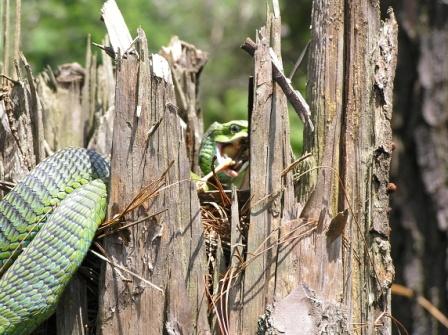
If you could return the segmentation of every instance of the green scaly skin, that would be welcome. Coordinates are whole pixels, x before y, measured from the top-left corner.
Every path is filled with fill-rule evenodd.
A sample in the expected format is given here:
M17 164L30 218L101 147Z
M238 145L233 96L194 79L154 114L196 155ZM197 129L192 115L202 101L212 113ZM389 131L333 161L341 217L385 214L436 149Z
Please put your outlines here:
M2 272L9 267L0 280L0 335L28 335L42 322L52 314L65 287L81 263L90 246L98 226L106 216L107 183L109 176L109 166L106 160L92 150L69 148L58 152L41 163L22 181L0 201L0 265ZM27 246L22 254L18 255L22 250L21 246Z
M199 165L204 175L206 175L212 171L212 162L214 155L218 158L215 162L215 167L219 164L221 159L225 156L220 152L220 148L225 145L237 144L239 141L248 139L248 122L245 120L234 120L226 123L222 123L214 122L205 133L199 151ZM230 185L235 179L224 173L218 173L218 177L224 185ZM245 161L248 157L230 157L237 160L241 159ZM247 143L242 145L248 150Z

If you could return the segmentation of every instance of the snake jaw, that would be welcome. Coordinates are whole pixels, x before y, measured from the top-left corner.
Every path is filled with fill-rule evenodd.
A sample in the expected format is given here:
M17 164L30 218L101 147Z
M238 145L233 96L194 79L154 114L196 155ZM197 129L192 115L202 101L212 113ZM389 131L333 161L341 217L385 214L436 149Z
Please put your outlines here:
M246 162L248 162L248 141L247 136L238 138L233 141L229 142L216 142L216 154L218 166L223 163L230 158L232 162L226 166L228 167L224 169L221 172L228 176L233 178L238 177L239 173L244 170L247 166Z

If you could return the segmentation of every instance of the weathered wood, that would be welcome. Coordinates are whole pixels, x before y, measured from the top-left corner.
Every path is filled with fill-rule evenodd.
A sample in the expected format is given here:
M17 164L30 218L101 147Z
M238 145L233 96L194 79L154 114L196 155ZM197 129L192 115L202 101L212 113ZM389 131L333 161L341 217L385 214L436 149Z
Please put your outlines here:
M275 117L272 113L272 67L269 54L269 47L270 25L257 32L257 47L254 57L255 64L254 87L254 106L251 119L250 138L250 155L251 159L250 170L251 208L247 248L248 259L253 258L257 253L261 254L249 263L245 270L244 283L244 296L242 316L243 320L243 333L250 334L256 333L257 329L256 319L263 313L266 306L266 301L265 297L270 286L270 282L275 260L271 250L264 252L272 243L270 236L276 222L273 222L279 214L277 204L273 205L273 200L280 195L273 193L273 187L280 186L280 178L276 179L276 172L273 168L274 159L276 146L275 136L270 127L271 123L275 126Z
M338 308L340 313L332 330L339 334L347 334L349 327L349 316L343 306L337 303L346 292L346 278L352 275L343 271L343 255L341 251L341 235L327 243L325 231L329 226L332 219L338 212L338 201L340 189L339 178L340 142L343 104L344 48L344 1L335 1L330 4L323 1L315 1L313 5L312 26L312 37L310 46L308 95L315 129L314 134L305 129L305 138L304 142L305 150L311 152L316 166L310 167L318 169L316 184L311 193L306 195L307 200L301 216L305 222L314 228L312 235L303 237L298 247L293 253L299 266L293 270L296 281L306 284L315 294L314 298L324 304ZM326 36L333 36L329 40ZM331 17L336 20L327 20Z
M272 301L277 301L287 295L295 285L291 282L290 269L294 267L293 258L289 256L290 250L297 242L292 238L298 234L293 230L297 228L292 222L297 223L296 219L299 212L294 195L294 188L293 173L284 174L283 172L292 162L292 151L290 143L290 127L289 123L287 101L288 93L278 81L279 75L284 73L282 61L281 52L282 25L278 0L272 0L272 20L271 43L272 47L270 53L271 58L276 59L273 63L273 68L278 68L278 71L273 71L273 79L275 83L273 91L273 113L276 119L275 126L272 131L279 142L275 148L277 164L275 167L276 178L280 183L274 188L273 193L281 193L281 198L278 199L277 209L280 213L281 220L277 227L279 230L276 237L277 248L276 249L276 258L275 285ZM301 105L303 109L304 123L309 122L310 130L313 131L313 126L310 120L310 113L308 105L301 95L299 91L294 91L296 96L300 97L303 101ZM289 87L292 87L289 81Z
M281 59L281 55L276 51L269 49L270 59L272 63L273 78L282 89L287 98L302 121L308 125L311 131L314 131L314 126L311 120L310 115L310 109L308 104L299 91L294 89L291 83L290 79L287 78L283 72L283 67ZM256 43L248 37L245 42L240 47L253 57L257 47ZM281 44L277 44L277 48L279 48ZM278 15L278 19L280 18ZM279 10L278 13L279 16Z
M273 1L273 11L268 12L267 26L261 30L257 36L257 43L254 49L255 68L253 110L251 114L251 169L250 173L251 197L251 220L248 233L247 252L247 265L244 278L244 302L241 316L243 333L255 333L258 329L257 320L265 311L268 305L288 294L296 284L290 277L292 260L289 256L290 246L295 241L291 223L298 214L294 198L294 187L291 174L281 174L291 164L291 150L289 140L289 123L286 97L274 73L282 73L281 50L281 21L278 1Z
M27 108L29 109L30 116L32 127L33 139L33 143L35 158L36 163L38 163L46 157L44 147L44 135L43 122L42 109L40 99L37 92L36 87L35 80L31 68L23 54L20 54L20 62L25 69L27 82L29 89Z
M58 305L56 321L57 327L57 334L78 335L83 335L87 334L86 326L88 321L87 314L87 293L86 282L77 274L70 282L65 290L60 302Z
M207 61L207 54L194 46L185 42L174 36L167 47L162 47L161 53L169 62L172 72L177 104L179 109L178 113L187 126L186 133L187 152L191 165L191 171L200 174L199 161L198 155L203 133L203 119L202 112L199 101L199 82L201 73Z
M11 37L12 35L10 31L10 0L4 0L2 5L3 9L2 18L2 44L3 48L2 61L2 74L9 76L10 72L10 49Z
M114 70L112 60L106 52L102 49L101 56L101 64L97 67L91 66L90 71L95 73L90 81L90 89L86 90L90 101L90 110L93 111L93 126L92 124L93 133L89 141L88 147L96 150L109 158L112 146L114 114L115 81ZM103 45L108 45L108 37L103 40ZM85 97L84 101L88 101Z
M242 334L243 332L242 322L243 300L242 273L237 273L238 270L241 264L244 260L244 249L243 240L244 228L240 220L239 203L238 193L237 192L236 187L232 188L231 207L231 270L229 277L231 282L228 286L230 291L229 294L229 299L228 314L226 315L228 323L227 325L229 334Z
M28 159L22 155L19 149L19 144L13 134L7 112L7 108L3 99L0 102L0 180L15 183L22 179L29 170L27 163ZM0 195L3 196L3 191Z
M22 179L26 174L30 170L42 159L39 144L40 135L39 130L42 126L42 122L40 117L38 99L34 85L34 79L25 58L22 56L21 64L25 67L27 78L19 78L19 81L8 81L2 87L3 92L0 103L0 179L15 183Z
M166 176L166 187L152 202L141 206L131 214L126 216L126 220L134 220L160 210L167 210L157 217L143 222L118 235L106 238L105 247L109 257L115 262L128 268L163 288L163 293L146 286L134 277L127 283L107 264L104 270L104 279L100 293L100 312L97 330L103 334L158 334L165 333L209 333L204 296L204 276L206 269L198 201L194 186L189 180L189 164L179 118L170 107L174 100L174 90L168 63L159 55L148 56L145 34L140 30L137 45L138 60L133 54L122 60L117 73L117 85L115 103L115 114L111 168L111 189L109 205L110 218L123 210L136 194L152 180L158 179L174 160L174 164ZM157 129L150 129L157 124Z
M386 188L389 170L391 138L390 126L391 92L395 67L396 49L396 28L393 16L381 27L379 13L379 4L365 1L345 2L328 2L315 1L313 9L313 26L309 68L310 74L309 96L316 130L314 134L306 132L305 148L312 152L318 168L317 181L301 215L308 222L314 222L316 229L311 237L304 238L295 254L300 265L295 274L298 282L305 282L316 294L313 298L339 312L336 319L338 326L332 330L339 334L350 332L371 334L375 332L385 334L390 333L390 322L386 316L390 313L389 289L393 273L389 249L388 222L386 214L388 199ZM383 93L387 100L378 99ZM378 80L382 90L377 91Z
M349 208L353 211L349 226L349 238L351 245L347 254L351 257L350 266L345 266L345 273L352 273L349 280L347 293L352 304L351 323L366 323L366 333L389 334L391 325L390 319L383 317L385 313L390 313L390 288L394 274L390 252L390 229L387 214L389 199L387 188L389 181L389 172L392 147L391 119L393 86L397 52L397 25L392 11L388 12L389 18L382 24L380 20L379 5L360 1L346 8L348 24L348 43L353 46L348 59L349 66L345 71L345 83L350 89L345 92L345 107L342 127L340 172L346 193L340 193L339 211ZM368 26L360 16L367 16Z
M41 98L43 109L43 115L44 137L50 147L53 151L68 146L84 146L84 140L86 136L86 129L88 117L82 108L81 99L82 88L85 77L85 70L77 63L61 65L55 75L50 68L38 76L38 93Z

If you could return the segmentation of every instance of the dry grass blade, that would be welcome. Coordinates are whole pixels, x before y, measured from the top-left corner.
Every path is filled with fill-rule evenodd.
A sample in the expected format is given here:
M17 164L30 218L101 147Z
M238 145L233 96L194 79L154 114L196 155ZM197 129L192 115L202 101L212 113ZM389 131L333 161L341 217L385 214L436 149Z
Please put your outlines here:
M8 191L12 190L16 184L15 183L4 180L0 180L0 187L4 188Z
M227 242L230 241L230 227L228 223L228 217L226 211L220 206L214 202L205 202L201 207L201 211L202 223L205 233L210 237L216 234L220 236L222 240Z
M114 269L117 268L140 280L157 290L164 294L164 290L146 279L135 273L126 268L115 263L106 257L93 250L90 250L90 252L102 260L105 261L111 265Z
M293 162L282 171L281 176L283 177L297 166L299 163L313 155L309 152L307 153L306 153Z
M290 74L288 78L291 81L294 75L298 68L301 64L306 53L310 44L310 41L308 41L298 58L295 64L294 65L293 69Z
M397 284L393 284L391 290L392 294L402 296L409 298L413 298L416 297L417 303L421 306L437 320L446 328L448 329L448 317L433 304L429 300L422 296L415 293L415 291L409 288L402 285Z
M229 268L221 281L222 281L224 286L224 281L228 281L227 287L225 291L220 292L220 296L214 297L215 301L222 298L224 294L227 295L232 287L231 282L243 273L244 269L257 258L265 253L271 249L275 247L285 246L286 243L291 243L294 241L310 234L316 229L316 222L304 222L304 224L295 228L283 236L275 243L267 247L263 248L264 245L268 242L270 238L275 236L280 228L273 230L258 247L251 255L251 257L245 261L242 261L238 266ZM296 235L293 234L302 229L306 229Z
M167 208L158 212L144 217L138 220L134 221L122 226L115 228L110 231L106 233L101 234L96 236L97 239L100 239L111 235L128 228L145 221L151 218L161 214L167 211L168 210Z
M206 289L205 288L205 292L208 299L212 303L213 309L217 318L217 319L221 334L223 334L227 335L223 326L223 322L221 314L220 314L217 306L214 299L213 298L210 294L210 292ZM207 281L208 280L204 279L204 287L207 287Z
M216 182L216 186L220 194L222 201L222 202L226 207L230 206L231 202L231 201L227 195L225 194L224 189L218 177L217 176L217 171L215 171L215 167L214 166L217 158L218 157L214 156L212 162L212 173L214 178Z
M409 333L404 325L397 319L390 314L388 313L386 313L385 316L389 317L393 322L397 328L398 333L401 335L401 333L400 329L403 330L404 334L409 335Z
M148 185L141 190L127 206L122 212L116 215L112 218L102 223L98 229L97 234L112 226L119 223L124 219L125 215L137 208L145 202L157 196L162 188L165 184L165 178L170 169L173 165L175 161L172 161L162 175L157 179L153 181Z

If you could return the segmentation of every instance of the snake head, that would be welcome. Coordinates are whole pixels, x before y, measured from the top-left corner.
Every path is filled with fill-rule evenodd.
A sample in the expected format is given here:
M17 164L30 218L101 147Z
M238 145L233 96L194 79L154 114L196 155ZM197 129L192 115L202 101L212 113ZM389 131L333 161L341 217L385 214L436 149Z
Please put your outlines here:
M243 120L235 120L221 125L221 131L217 132L214 137L214 140L216 144L215 154L217 158L217 162L218 166L225 158L230 158L236 163L231 165L226 169L222 171L226 175L233 178L238 176L240 171L246 166L249 159L248 121Z
M248 166L249 154L248 123L246 120L236 120L225 123L220 123L216 122L212 124L205 134L201 146L199 154L200 158L200 165L204 174L211 172L211 164L213 156L216 156L215 167L219 165L230 158L234 163L229 165L219 175L220 177L228 177L235 178ZM227 179L222 181L227 183Z

